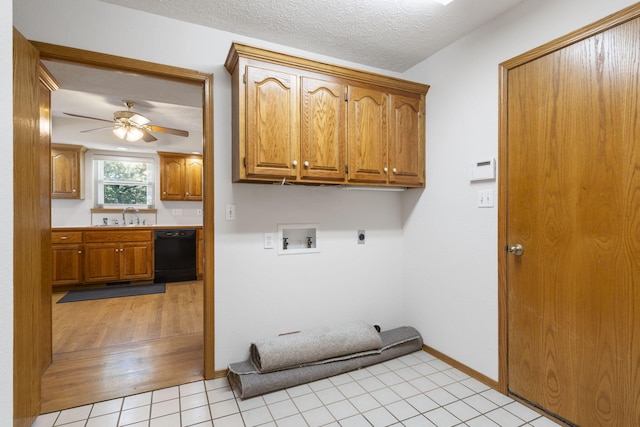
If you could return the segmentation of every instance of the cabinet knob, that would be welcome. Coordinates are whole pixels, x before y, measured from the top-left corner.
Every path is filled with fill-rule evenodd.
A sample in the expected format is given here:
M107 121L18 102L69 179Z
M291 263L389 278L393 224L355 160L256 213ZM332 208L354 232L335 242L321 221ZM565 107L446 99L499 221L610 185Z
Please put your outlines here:
M293 160L292 164L294 167L297 166L298 163L297 160Z
M119 250L117 247L115 250L116 253L120 251Z
M60 240L66 240L70 237L64 236L60 237Z
M78 250L78 254L82 254L82 251L80 250Z
M305 161L304 164L305 167L309 167L309 161Z
M397 174L397 169L395 168L393 168L392 171L394 174Z
M384 167L383 170L386 174L388 172L388 168L386 167Z
M76 191L76 189L73 189L72 192L75 193Z
M187 191L186 196L189 196L189 193Z
M163 195L166 195L167 194L165 190L163 193Z

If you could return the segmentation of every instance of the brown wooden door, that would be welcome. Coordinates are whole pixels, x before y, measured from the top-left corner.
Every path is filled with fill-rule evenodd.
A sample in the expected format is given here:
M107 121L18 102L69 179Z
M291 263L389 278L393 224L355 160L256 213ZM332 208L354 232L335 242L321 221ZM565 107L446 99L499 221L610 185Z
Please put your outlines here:
M634 19L533 60L528 59L508 72L506 174L506 245L522 244L524 251L521 256L510 255L506 258L508 333L508 391L574 423L583 426L640 426L640 206L640 20Z
M315 179L345 181L345 144L345 86L344 82L323 80L309 77L301 77L302 93L301 130L301 161L300 176L304 179Z
M248 177L255 176L296 178L298 171L299 155L298 108L297 75L251 66L246 67L246 173Z
M374 87L365 87L349 86L348 119L348 147L349 182L376 183L387 183L387 158L388 136L388 92Z
M406 94L402 95L392 94L390 98L391 109L390 126L390 135L388 153L388 162L389 166L388 177L390 183L417 186L424 184L425 144L425 136L424 121L420 118L423 113L422 94Z

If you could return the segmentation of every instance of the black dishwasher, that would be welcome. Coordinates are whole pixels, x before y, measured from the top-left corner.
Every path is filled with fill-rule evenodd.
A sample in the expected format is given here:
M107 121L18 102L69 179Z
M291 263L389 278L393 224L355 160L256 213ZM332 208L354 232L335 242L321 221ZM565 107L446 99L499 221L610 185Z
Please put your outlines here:
M154 231L154 251L155 269L154 282L158 283L196 280L196 229L184 228L186 229L159 229Z

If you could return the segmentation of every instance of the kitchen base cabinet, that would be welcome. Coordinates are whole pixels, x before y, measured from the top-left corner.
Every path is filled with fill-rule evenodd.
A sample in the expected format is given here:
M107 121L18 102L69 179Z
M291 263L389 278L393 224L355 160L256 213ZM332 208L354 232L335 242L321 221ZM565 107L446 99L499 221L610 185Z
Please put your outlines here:
M52 286L70 285L74 285L82 283L83 277L83 259L84 261L82 232L68 231L63 232L53 231L52 236Z
M97 231L85 232L85 266L84 283L111 282L137 280L153 279L154 269L153 243L152 232L148 230L140 231Z

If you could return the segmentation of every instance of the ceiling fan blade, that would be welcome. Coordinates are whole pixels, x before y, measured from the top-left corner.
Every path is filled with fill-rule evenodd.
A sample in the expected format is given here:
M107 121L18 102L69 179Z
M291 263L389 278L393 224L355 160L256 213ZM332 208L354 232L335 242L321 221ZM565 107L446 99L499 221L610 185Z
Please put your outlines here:
M134 123L139 126L142 126L147 124L151 122L150 121L149 119L141 115L136 113L131 116L128 120Z
M147 128L151 131L171 134L184 137L188 137L190 135L187 131L176 129L153 125L148 125Z
M113 121L99 118L97 118L86 116L76 114L68 113L65 112L64 114L67 115L74 117L89 119L102 121L110 123L113 123Z
M149 143L158 140L146 130L143 130L143 134L142 138L145 142Z
M102 127L96 128L80 131L80 133L84 133L91 132L99 130L109 129L113 129L113 126L106 126Z

